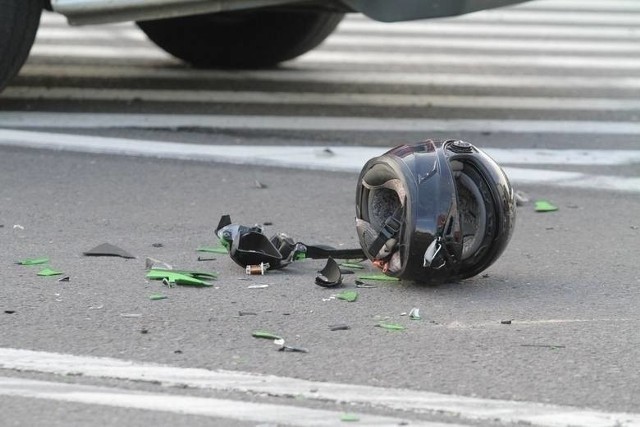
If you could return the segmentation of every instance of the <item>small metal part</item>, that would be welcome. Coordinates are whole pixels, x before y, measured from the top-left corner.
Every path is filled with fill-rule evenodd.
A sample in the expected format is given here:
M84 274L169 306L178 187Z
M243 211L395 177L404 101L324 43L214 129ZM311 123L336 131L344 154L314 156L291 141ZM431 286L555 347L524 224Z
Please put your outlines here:
M443 257L441 264L432 265L434 261L439 254L442 248L441 239L442 238L438 237L432 241L432 242L427 248L424 255L423 262L423 267L427 268L428 267L437 270L441 268L445 265L446 261Z
M258 265L247 265L245 270L247 275L264 275L268 268L269 268L269 264L267 263L261 263Z

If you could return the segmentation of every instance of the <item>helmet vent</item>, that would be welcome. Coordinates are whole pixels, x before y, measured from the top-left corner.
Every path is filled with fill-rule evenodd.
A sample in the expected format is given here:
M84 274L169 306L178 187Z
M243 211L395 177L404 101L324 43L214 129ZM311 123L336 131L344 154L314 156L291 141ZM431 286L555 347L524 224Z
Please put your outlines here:
M456 173L456 179L458 194L458 204L463 235L463 241L462 260L466 259L475 255L480 248L483 240L486 229L486 210L482 195L478 186L470 176L463 171Z

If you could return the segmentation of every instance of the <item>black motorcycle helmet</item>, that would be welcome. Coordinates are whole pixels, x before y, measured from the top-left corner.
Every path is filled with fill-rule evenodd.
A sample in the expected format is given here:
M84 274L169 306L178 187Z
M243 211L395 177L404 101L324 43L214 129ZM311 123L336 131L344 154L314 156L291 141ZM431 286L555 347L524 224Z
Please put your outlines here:
M515 222L515 208L514 191L505 173L493 159L469 143L457 140L439 141L428 140L414 145L402 145L368 161L360 173L356 195L356 225L361 247L367 257L389 275L418 282L435 283L459 280L476 275L491 265L502 253L510 240Z

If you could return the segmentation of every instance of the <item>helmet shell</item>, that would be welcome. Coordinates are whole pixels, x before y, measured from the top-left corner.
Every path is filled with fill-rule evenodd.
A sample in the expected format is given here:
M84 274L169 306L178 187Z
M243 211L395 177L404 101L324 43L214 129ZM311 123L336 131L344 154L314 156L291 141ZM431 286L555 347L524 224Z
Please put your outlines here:
M438 141L428 140L417 144L398 146L367 162L360 173L356 195L356 219L371 225L376 232L381 232L383 220L390 210L377 209L375 188L390 180L395 181L398 201L402 206L402 226L395 237L397 241L394 250L398 252L399 260L387 274L404 279L432 283L463 279L477 274L493 263L504 250L512 235L515 222L515 207L514 192L505 173L495 161L471 144L461 141ZM369 260L386 263L370 251L370 241L359 228L358 233L361 246ZM432 251L437 247L439 260L434 263L425 262L428 249Z

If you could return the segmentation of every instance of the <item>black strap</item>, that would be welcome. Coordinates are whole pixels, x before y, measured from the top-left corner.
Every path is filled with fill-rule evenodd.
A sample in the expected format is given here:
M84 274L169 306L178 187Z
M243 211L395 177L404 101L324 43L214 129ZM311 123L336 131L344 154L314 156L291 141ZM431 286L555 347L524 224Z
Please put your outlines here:
M392 215L386 219L382 229L375 240L368 246L368 251L371 256L375 258L379 252L388 240L393 238L398 234L403 223L403 206L398 206Z

